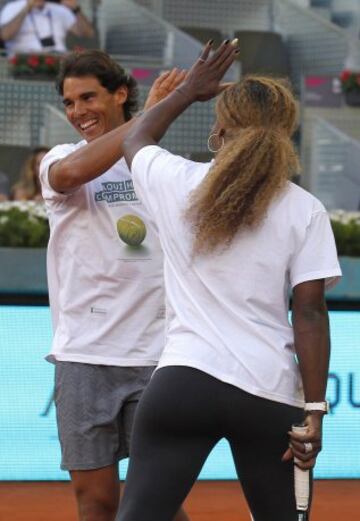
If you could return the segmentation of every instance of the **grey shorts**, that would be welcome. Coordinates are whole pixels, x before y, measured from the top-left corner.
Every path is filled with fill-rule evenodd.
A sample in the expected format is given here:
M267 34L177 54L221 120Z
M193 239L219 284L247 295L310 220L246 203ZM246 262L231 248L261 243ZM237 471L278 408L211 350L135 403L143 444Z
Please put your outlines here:
M143 391L148 383L155 367L120 367L56 361L55 374L55 399L58 429L62 455L61 468L65 470L89 470L111 465L128 456L130 439L135 409Z

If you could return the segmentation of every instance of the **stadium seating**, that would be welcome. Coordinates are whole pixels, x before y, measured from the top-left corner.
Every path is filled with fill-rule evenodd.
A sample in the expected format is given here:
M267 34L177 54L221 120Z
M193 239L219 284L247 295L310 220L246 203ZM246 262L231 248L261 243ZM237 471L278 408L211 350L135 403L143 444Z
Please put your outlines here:
M280 34L274 32L262 31L236 31L234 36L238 38L240 43L241 51L239 55L239 60L241 63L241 70L242 74L253 73L261 73L272 74L278 76L289 76L289 62L286 47Z
M197 40L204 44L210 40L214 40L214 47L216 48L227 36L220 32L218 29L210 28L198 27L186 26L184 27L178 27L184 32L185 32Z

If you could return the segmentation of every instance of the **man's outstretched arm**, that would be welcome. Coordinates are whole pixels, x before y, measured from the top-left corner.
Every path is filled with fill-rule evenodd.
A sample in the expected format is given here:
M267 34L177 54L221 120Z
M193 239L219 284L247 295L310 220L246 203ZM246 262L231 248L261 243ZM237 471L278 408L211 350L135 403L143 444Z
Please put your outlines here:
M129 129L134 125L135 118L98 138L51 165L49 172L49 181L52 188L57 192L64 193L73 190L86 183L100 176L115 164L123 155L123 141ZM163 73L154 83L149 93L145 106L146 110L158 102L166 96L182 82L185 76L185 72L175 69L174 70Z

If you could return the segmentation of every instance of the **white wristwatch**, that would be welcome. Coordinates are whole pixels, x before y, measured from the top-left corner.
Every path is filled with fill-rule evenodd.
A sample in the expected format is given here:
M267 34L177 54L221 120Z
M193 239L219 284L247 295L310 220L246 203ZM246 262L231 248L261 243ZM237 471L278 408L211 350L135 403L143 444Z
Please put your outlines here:
M307 412L319 411L324 413L326 415L329 411L329 405L328 401L324 401L322 402L306 402L304 406L304 410Z

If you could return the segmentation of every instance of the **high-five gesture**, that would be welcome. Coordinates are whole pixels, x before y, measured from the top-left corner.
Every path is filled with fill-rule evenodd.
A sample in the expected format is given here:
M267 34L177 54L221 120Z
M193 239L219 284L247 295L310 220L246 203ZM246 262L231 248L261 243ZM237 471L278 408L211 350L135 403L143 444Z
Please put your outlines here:
M145 102L144 109L147 110L170 94L177 87L182 83L186 76L187 72L176 68L171 69L173 70L163 72L154 82L151 88L147 98Z
M238 52L236 39L232 42L225 40L215 52L211 53L212 47L211 41L206 44L200 56L187 74L174 70L159 78L158 83L155 83L146 105L147 110L137 119L125 140L123 144L125 158L129 167L136 152L145 145L157 143L162 137L173 121L190 105L196 101L205 101L214 97L228 85L220 83L224 75L233 62ZM166 93L170 94L150 108L154 101L158 101Z
M220 46L213 54L210 54L212 49L212 41L208 42L204 48L200 56L188 73L184 82L177 90L187 96L192 101L206 101L217 95L224 88L220 83L224 75L231 65L239 51L237 47L237 40L232 41L226 40Z

